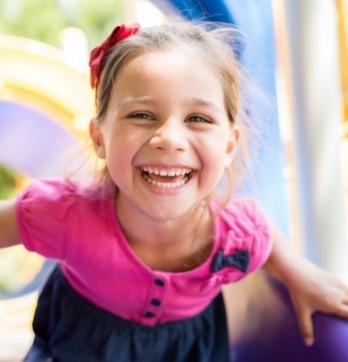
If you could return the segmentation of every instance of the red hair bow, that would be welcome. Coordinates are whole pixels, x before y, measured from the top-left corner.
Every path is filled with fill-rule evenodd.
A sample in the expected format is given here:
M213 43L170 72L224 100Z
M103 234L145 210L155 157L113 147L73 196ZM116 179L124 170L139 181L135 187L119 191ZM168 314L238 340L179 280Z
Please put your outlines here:
M116 44L122 40L139 31L140 27L139 23L134 23L127 27L123 24L116 26L110 35L106 39L102 44L95 48L91 51L89 64L90 68L90 80L92 89L97 87L98 81L101 74L103 65L102 62L103 59Z

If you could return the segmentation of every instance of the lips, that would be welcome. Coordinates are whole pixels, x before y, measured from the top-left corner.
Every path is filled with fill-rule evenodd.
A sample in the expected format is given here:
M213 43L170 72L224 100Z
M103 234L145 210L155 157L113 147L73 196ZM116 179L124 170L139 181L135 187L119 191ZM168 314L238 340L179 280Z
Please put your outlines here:
M188 168L167 168L148 166L140 167L142 176L146 182L154 186L165 188L174 188L182 186L186 184L190 180L193 170Z

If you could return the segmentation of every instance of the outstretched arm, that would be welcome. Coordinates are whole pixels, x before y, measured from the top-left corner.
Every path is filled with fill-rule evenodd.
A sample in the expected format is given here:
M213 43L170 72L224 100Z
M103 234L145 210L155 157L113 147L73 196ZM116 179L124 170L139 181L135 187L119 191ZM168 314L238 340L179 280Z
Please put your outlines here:
M286 245L287 241L281 232L276 226L272 226L273 230L273 248L270 256L265 266L265 269L284 283L288 290L296 313L301 333L303 337L305 344L311 346L314 342L314 331L312 318L313 312L322 312L336 315L344 318L348 318L348 286L332 275L299 255Z
M4 201L0 201L0 248L11 246L19 244L19 236L18 229L16 221L15 212L15 200L8 200Z

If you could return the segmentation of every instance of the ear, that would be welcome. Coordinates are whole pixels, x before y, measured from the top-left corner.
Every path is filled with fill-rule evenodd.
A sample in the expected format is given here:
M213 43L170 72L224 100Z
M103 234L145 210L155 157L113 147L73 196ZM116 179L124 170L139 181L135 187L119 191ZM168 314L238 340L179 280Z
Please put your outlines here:
M98 158L105 159L106 157L105 147L103 137L101 126L96 118L93 118L90 122L89 127L89 131L91 139L93 143L94 149Z
M230 135L227 146L226 151L226 167L228 167L231 165L235 155L238 144L239 137L240 135L240 131L239 127L235 125L231 127L230 131Z

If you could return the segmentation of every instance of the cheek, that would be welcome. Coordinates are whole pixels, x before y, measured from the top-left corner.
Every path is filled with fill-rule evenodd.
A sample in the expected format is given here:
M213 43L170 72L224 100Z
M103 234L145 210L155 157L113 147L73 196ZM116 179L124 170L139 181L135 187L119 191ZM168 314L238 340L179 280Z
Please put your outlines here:
M106 161L110 172L113 173L124 169L125 165L127 164L127 157L129 149L126 148L127 143L121 139L117 138L113 138L110 142L107 142L106 147Z
M201 154L201 158L203 165L203 170L205 170L205 173L211 182L216 182L218 183L221 179L225 171L227 155L226 150L226 144L224 141L220 142L214 141L213 143L210 139L210 142L206 143L200 147L201 150L205 150L205 152ZM216 138L217 140L221 140L221 136L220 138Z
M114 132L113 137L110 137L107 143L106 148L106 160L109 171L116 184L116 180L121 181L122 178L128 178L134 170L133 169L135 160L140 148L139 142L139 138L129 133Z

